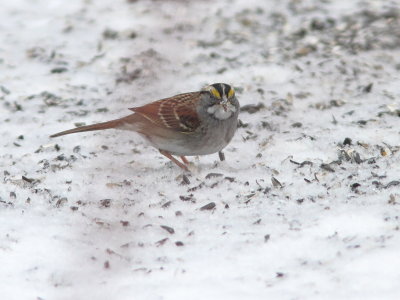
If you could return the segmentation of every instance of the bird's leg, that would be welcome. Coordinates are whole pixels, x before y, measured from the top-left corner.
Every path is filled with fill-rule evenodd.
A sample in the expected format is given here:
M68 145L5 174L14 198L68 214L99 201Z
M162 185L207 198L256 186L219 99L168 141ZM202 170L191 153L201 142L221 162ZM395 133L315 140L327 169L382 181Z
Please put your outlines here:
M185 165L191 164L190 163L186 158L185 156L180 156L181 159Z
M185 165L180 162L170 154L170 153L163 150L159 150L160 153L169 159L181 168L186 171L190 171L189 170L186 165Z

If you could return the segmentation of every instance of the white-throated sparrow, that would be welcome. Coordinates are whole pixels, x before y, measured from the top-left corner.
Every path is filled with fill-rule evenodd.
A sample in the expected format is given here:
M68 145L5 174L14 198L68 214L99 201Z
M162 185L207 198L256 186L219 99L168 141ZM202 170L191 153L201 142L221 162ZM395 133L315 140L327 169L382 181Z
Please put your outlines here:
M231 140L237 128L238 117L240 106L233 89L230 85L222 83L214 83L200 91L180 94L172 97L159 100L140 107L130 108L134 113L122 118L92 125L84 126L57 133L50 137L56 137L68 134L89 131L108 129L112 128L135 131L144 137L152 146L156 148L164 155L184 170L188 170L187 166L188 162L185 156L204 155L215 153L222 150ZM176 159L171 155L176 155L181 157L183 164Z

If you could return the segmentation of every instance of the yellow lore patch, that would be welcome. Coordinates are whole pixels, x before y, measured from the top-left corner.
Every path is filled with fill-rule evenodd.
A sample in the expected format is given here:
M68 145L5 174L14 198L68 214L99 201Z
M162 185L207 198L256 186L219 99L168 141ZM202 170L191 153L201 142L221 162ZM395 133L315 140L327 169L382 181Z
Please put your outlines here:
M215 88L211 86L210 91L215 98L220 99L221 99L221 96L218 90Z
M232 87L229 91L227 96L229 97L227 98L232 98L233 97L235 93L233 88Z

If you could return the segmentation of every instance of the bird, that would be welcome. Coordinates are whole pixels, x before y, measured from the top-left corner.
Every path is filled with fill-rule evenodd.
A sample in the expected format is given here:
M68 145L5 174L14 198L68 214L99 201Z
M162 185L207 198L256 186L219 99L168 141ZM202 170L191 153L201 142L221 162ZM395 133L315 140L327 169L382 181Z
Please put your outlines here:
M199 91L184 93L152 102L140 107L129 108L133 113L125 117L105 122L74 128L51 135L50 138L76 133L109 129L117 129L133 131L138 133L152 146L182 169L188 171L189 162L185 156L196 156L212 154L220 151L227 146L232 139L237 128L240 106L233 87L225 83L215 83L206 86ZM180 156L181 162L173 156Z

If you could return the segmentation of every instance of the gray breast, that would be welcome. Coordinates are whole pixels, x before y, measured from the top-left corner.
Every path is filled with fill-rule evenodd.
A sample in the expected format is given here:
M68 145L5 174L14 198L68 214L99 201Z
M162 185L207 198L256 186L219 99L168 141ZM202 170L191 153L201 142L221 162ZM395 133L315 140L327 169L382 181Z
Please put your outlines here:
M237 128L237 121L239 112L238 108L229 119L223 120L219 120L206 113L202 115L202 125L195 134L187 136L186 141L186 145L190 150L191 153L181 154L182 155L205 155L215 153L221 150L226 147L233 137L235 132Z

